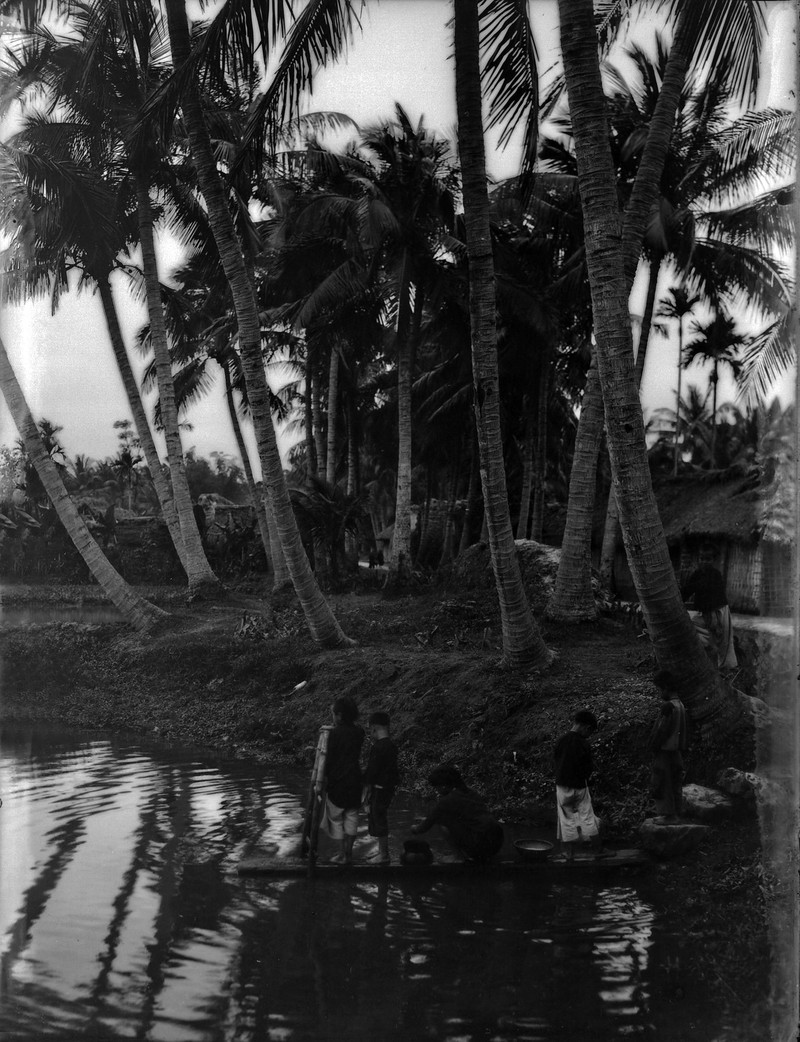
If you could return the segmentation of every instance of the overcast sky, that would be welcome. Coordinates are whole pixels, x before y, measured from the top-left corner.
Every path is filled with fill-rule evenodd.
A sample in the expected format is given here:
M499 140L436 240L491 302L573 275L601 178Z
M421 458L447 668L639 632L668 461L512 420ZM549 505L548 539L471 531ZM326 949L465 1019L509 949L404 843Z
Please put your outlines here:
M126 399L116 370L98 298L86 292L65 296L55 316L41 303L6 309L0 316L0 331L35 414L63 426L62 440L69 455L83 453L98 460L116 452L115 420L129 417ZM451 138L456 122L453 77L449 0L386 0L368 7L361 34L357 34L344 61L320 74L306 109L342 111L363 125L392 116L395 102L400 102L414 121L423 115L427 126ZM769 4L769 36L765 56L760 103L789 107L793 57L793 6L789 0L776 0ZM202 404L193 406L186 417L194 429L184 435L184 448L196 447L198 455L209 456L215 449L237 455L219 382ZM649 352L643 390L644 403L650 408L673 405L678 342L655 337ZM556 0L531 0L541 73L553 64L558 54ZM131 347L135 332L145 319L144 307L132 304L121 283L116 289L127 344ZM513 147L499 153L489 140L488 157L489 174L497 179L515 175L518 158ZM4 405L0 405L0 444L11 444L17 436ZM720 402L734 396L732 383L720 380ZM631 311L641 312L641 279L632 296ZM702 382L699 369L689 370L689 382ZM784 399L791 396L791 380L780 389ZM165 251L164 262L166 269L172 259Z

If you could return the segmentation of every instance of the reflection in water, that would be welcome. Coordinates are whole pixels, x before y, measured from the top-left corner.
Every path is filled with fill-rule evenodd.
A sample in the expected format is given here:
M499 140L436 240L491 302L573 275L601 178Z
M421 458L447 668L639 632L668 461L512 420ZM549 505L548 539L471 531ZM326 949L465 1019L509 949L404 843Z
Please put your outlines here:
M265 771L235 762L212 762L176 752L28 729L6 729L0 739L0 858L0 1035L10 1040L49 1038L172 1040L179 1042L348 1039L533 1040L644 1038L711 1039L716 1017L690 988L677 1006L661 982L676 946L660 917L631 882L550 884L534 873L494 878L411 877L242 880L234 872L239 857L254 838L283 851L297 843L306 778L298 773ZM419 810L399 801L394 819L402 830Z

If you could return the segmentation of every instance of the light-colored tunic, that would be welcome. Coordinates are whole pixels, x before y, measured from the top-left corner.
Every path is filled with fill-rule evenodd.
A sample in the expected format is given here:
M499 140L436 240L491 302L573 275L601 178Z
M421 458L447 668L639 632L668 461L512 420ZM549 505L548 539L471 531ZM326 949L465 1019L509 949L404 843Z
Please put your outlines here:
M587 841L599 834L598 822L594 812L588 787L574 788L556 785L558 822L557 837L559 841L566 842Z

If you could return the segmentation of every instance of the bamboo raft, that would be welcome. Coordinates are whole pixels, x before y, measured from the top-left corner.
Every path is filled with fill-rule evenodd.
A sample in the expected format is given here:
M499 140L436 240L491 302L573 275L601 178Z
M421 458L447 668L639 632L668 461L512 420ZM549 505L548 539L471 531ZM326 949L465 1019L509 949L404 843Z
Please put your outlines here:
M552 857L535 861L501 858L484 864L456 859L436 860L429 864L406 864L394 858L388 866L355 859L350 866L328 861L310 860L308 856L283 857L255 852L242 858L237 867L238 874L244 876L299 876L312 874L318 877L342 876L373 877L452 876L514 874L541 874L565 876L582 876L605 873L622 869L640 869L653 864L645 851L638 849L619 849L600 859L577 857L571 861L560 860Z

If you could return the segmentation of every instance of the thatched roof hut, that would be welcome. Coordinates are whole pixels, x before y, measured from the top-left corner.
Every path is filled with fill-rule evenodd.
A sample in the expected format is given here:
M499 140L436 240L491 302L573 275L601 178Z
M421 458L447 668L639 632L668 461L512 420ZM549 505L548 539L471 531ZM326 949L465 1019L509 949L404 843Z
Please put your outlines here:
M790 556L795 527L794 486L787 465L776 467L772 480L765 486L754 485L752 478L739 477L731 480L713 480L706 476L662 480L654 489L667 541L680 567L682 577L696 565L699 546L709 540L718 546L730 604L734 611L779 615L789 613L791 606L790 581L791 577Z
M690 541L708 539L729 541L749 544L758 538L761 523L762 503L758 492L748 481L711 481L701 478L664 480L654 487L659 511L668 545L685 544Z

